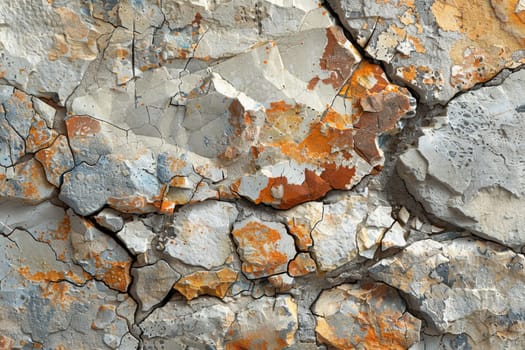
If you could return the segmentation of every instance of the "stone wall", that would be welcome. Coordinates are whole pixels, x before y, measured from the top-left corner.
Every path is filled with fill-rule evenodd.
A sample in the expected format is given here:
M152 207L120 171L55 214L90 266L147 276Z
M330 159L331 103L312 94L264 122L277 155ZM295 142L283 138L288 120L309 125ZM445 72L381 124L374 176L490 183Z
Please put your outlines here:
M461 349L525 349L525 339L525 80L525 0L0 0L0 349L164 349L168 350Z

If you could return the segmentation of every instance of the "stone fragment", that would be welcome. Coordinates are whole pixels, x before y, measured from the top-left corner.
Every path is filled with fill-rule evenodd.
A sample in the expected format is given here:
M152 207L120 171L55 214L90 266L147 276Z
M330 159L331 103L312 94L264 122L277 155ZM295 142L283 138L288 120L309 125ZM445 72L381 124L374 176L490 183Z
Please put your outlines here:
M106 208L101 211L94 217L97 223L101 226L113 232L118 232L123 228L124 224L124 220L118 212L110 208Z
M359 2L344 0L330 0L329 3L356 41L370 56L385 63L390 73L398 79L413 88L420 97L422 102L432 104L440 103L444 104L458 92L468 90L476 84L490 80L504 68L516 67L525 62L525 54L523 50L525 37L525 29L522 16L515 12L517 0L499 1L480 0L470 1L425 0L420 2L408 1L396 2L392 1L384 2L371 1ZM502 50L493 50L499 46Z
M186 303L179 299L170 300L166 305L153 311L140 325L144 347L148 349L162 348L171 349L181 349L198 344L204 348L207 346L211 348L224 349L224 340L229 329L235 319L235 313L231 309L232 305L219 302L215 298L207 297L202 297Z
M85 271L98 280L101 280L111 288L125 293L131 281L131 277L129 273L131 263L131 259L125 250L119 245L112 238L96 229L90 222L74 214L71 209L68 213L71 226L71 241L74 252L73 259L75 262L82 266Z
M237 280L238 274L237 272L229 268L223 268L216 271L198 271L185 276L178 280L174 287L177 291L183 295L187 300L191 300L201 295L206 295L215 296L223 299L233 283Z
M155 233L145 226L143 222L139 220L135 220L130 222L125 223L121 231L117 233L117 237L122 241L131 252L136 255L141 253L145 253L151 249L151 243L155 236Z
M316 317L316 332L318 341L335 349L351 349L355 348L376 349L388 348L402 350L419 341L419 334L421 326L421 321L406 311L406 305L393 288L380 283L364 283L355 285L345 284L323 291L313 307L313 311Z
M269 222L264 222L255 217L250 217L242 221L235 223L232 233L234 241L237 245L237 250L242 261L242 272L250 279L254 279L269 276L287 271L287 267L288 263L296 254L293 238L288 234L284 225L279 223Z
M407 295L410 306L422 314L430 325L440 333L447 333L465 337L465 342L473 349L489 349L522 346L525 342L525 329L523 325L523 299L522 286L524 279L523 267L525 263L523 255L515 253L496 244L467 238L460 238L450 241L439 242L428 240L415 242L397 255L382 260L370 269L372 276L400 290Z
M405 229L396 221L389 230L385 233L381 242L381 248L383 251L392 248L404 248L407 244L405 237L406 233Z
M295 279L291 276L285 273L281 274L275 275L268 277L268 281L270 285L274 288L275 288L275 291L281 293L286 292L293 288L295 285Z
M314 243L312 250L313 255L320 271L332 271L357 258L358 254L358 248L356 244L356 237L359 225L366 219L367 209L367 197L359 195L349 195L338 202L324 206L323 220L317 224L312 232L312 236Z
M184 207L174 215L173 222L173 234L167 237L163 240L164 248L164 252L170 256L190 265L199 266L209 269L224 265L227 260L232 256L233 250L233 245L231 241L230 234L231 228L238 215L238 212L235 206L229 203L221 202L212 200L199 203Z
M35 153L35 159L38 160L44 169L47 181L57 187L61 186L63 174L74 168L74 163L73 156L69 147L67 137L63 135L59 135L52 145Z
M43 169L39 162L32 158L17 164L13 167L7 169L0 167L0 199L5 199L24 202L30 204L37 204L52 197L54 193L55 187L48 182Z
M323 204L319 202L309 202L297 206L281 214L284 218L289 232L294 238L297 248L302 251L307 251L313 244L311 232L316 225L322 220L323 212Z
M145 312L149 311L156 305L160 303L168 294L177 280L180 278L180 274L171 268L167 262L160 260L152 265L131 269L131 274L133 277L133 282L131 288L131 293L139 302L140 309Z
M140 213L155 211L162 198L162 189L158 180L154 175L154 162L150 155L138 152L132 159L122 160L111 155L101 157L95 166L84 163L76 166L72 171L65 174L59 197L79 215L89 215L101 209L104 205L108 205L115 209L123 212Z
M280 295L274 298L264 297L253 301L248 304L236 314L235 320L228 331L225 341L225 349L231 350L238 349L255 349L259 348L271 350L283 349L295 342L295 334L298 327L297 316L297 306L293 298L289 296Z
M366 219L366 223L358 232L356 239L360 255L369 259L372 259L386 231L390 228L394 221L391 216L391 212L392 208L388 206L378 206L370 211Z
M448 125L437 130L426 128L419 139L417 148L411 148L401 155L397 169L410 191L422 204L426 210L439 218L464 228L482 237L497 241L507 246L518 247L525 243L525 219L522 212L525 205L525 144L522 136L525 129L525 120L523 112L520 107L523 103L522 87L525 81L525 71L521 70L510 75L500 86L488 87L466 93L453 100L447 105Z
M316 263L311 257L309 253L300 253L288 264L288 274L293 277L303 276L316 271Z

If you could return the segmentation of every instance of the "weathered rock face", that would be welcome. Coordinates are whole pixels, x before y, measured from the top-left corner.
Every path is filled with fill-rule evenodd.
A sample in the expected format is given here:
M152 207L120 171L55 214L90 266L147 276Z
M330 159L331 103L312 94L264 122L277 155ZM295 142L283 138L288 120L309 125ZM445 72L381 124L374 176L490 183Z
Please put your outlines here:
M421 321L407 312L403 301L394 289L383 284L372 284L354 285L344 284L332 289L323 291L313 309L317 321L316 332L320 342L336 349L364 348L377 349L383 348L396 349L406 349L419 340Z
M481 0L467 1L429 0L420 1L406 0L367 1L329 0L344 25L352 34L360 46L371 56L385 63L394 78L412 87L419 95L423 101L431 104L448 102L458 91L465 91L477 84L489 80L505 68L516 67L525 62L525 23L522 0Z
M382 260L371 268L372 276L391 285L407 294L412 307L422 313L429 323L440 332L466 336L466 343L470 348L488 349L512 347L519 348L525 344L525 336L523 326L523 295L522 288L525 278L523 267L525 260L524 256L494 244L472 239L457 239L440 243L432 240L426 240L414 243L398 255Z
M401 155L398 170L409 190L430 212L442 219L469 230L478 235L516 248L525 244L525 218L522 213L525 206L525 144L522 139L525 128L525 116L523 86L525 79L525 70L511 74L500 86L484 88L463 94L449 103L446 112L448 123L440 128L424 128L416 149L410 149Z
M29 349L311 350L344 349L525 349L522 269L524 248L525 104L525 1L521 0L372 0L368 1L268 0L118 0L0 1L0 350Z

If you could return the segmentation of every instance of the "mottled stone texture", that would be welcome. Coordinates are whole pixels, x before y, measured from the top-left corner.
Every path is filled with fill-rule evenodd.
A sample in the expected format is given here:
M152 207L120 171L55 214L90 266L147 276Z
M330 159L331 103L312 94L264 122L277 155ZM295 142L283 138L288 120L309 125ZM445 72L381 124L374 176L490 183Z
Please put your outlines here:
M390 349L525 349L525 179L525 10L524 0L233 0L223 1L201 0L3 0L0 7L0 350L29 349L303 350Z

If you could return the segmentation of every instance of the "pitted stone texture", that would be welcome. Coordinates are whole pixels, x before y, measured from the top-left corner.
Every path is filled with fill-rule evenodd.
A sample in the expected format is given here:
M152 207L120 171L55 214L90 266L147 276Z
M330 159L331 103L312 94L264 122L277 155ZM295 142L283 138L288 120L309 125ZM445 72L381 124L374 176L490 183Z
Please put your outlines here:
M378 283L365 283L355 285L345 284L323 291L313 307L313 311L316 316L316 330L318 341L335 349L391 349L402 350L407 349L413 344L419 341L419 334L422 322L406 311L406 306L396 290L386 285Z
M154 264L138 268L132 268L131 273L133 280L131 292L139 302L142 311L148 311L161 302L168 294L177 280L180 278L180 274L173 270L165 261L161 260Z
M437 0L411 1L370 1L328 0L329 4L334 8L343 24L350 32L361 47L374 58L384 62L395 77L412 87L421 97L422 102L433 104L446 102L458 92L468 90L478 83L488 81L503 69L509 67L516 67L525 62L525 23L523 12L518 10L517 0L494 1L490 0L459 1Z
M464 94L450 102L447 108L448 124L438 129L425 128L423 135L419 139L417 148L408 150L402 155L398 164L398 172L403 178L409 190L423 205L428 211L442 219L469 230L482 237L497 241L512 247L518 247L525 244L525 218L522 210L525 206L525 143L522 136L525 131L525 116L523 87L525 83L525 69L510 75L501 86L484 88Z
M238 278L238 272L229 268L223 268L216 271L197 271L181 278L174 286L175 289L184 296L187 300L191 300L201 295L206 295L215 296L219 298L224 298L232 285L232 284L236 282Z
M271 222L265 222L255 217L250 217L240 222L235 223L232 233L233 237L237 246L237 250L242 261L242 272L250 279L255 279L269 276L287 271L288 262L293 259L296 253L293 238L287 233L286 228L283 224Z
M16 230L7 238L0 235L0 258L4 262L0 267L0 318L2 322L2 337L9 339L6 349L27 347L53 349L57 348L72 347L79 349L94 348L105 349L106 339L115 339L116 349L120 341L129 331L128 321L133 322L134 302L127 296L110 289L100 282L92 281L90 275L82 272L78 273L78 266L58 260L54 251L47 244L38 242L25 231ZM125 304L132 308L131 314L126 314L127 318L117 312Z
M216 201L208 201L184 207L174 215L173 222L173 232L163 239L164 251L168 255L189 265L200 266L209 269L223 265L231 259L233 251L233 244L230 237L230 232L233 224L237 217L238 212L235 206L229 203Z
M470 347L474 349L521 348L525 343L524 318L524 299L522 286L525 280L524 270L525 258L521 255L495 244L471 239L463 238L440 243L430 240L419 241L409 246L402 252L393 257L384 259L370 269L372 276L402 291L408 296L411 307L421 312L431 326L441 333L450 333L460 336L464 334Z

